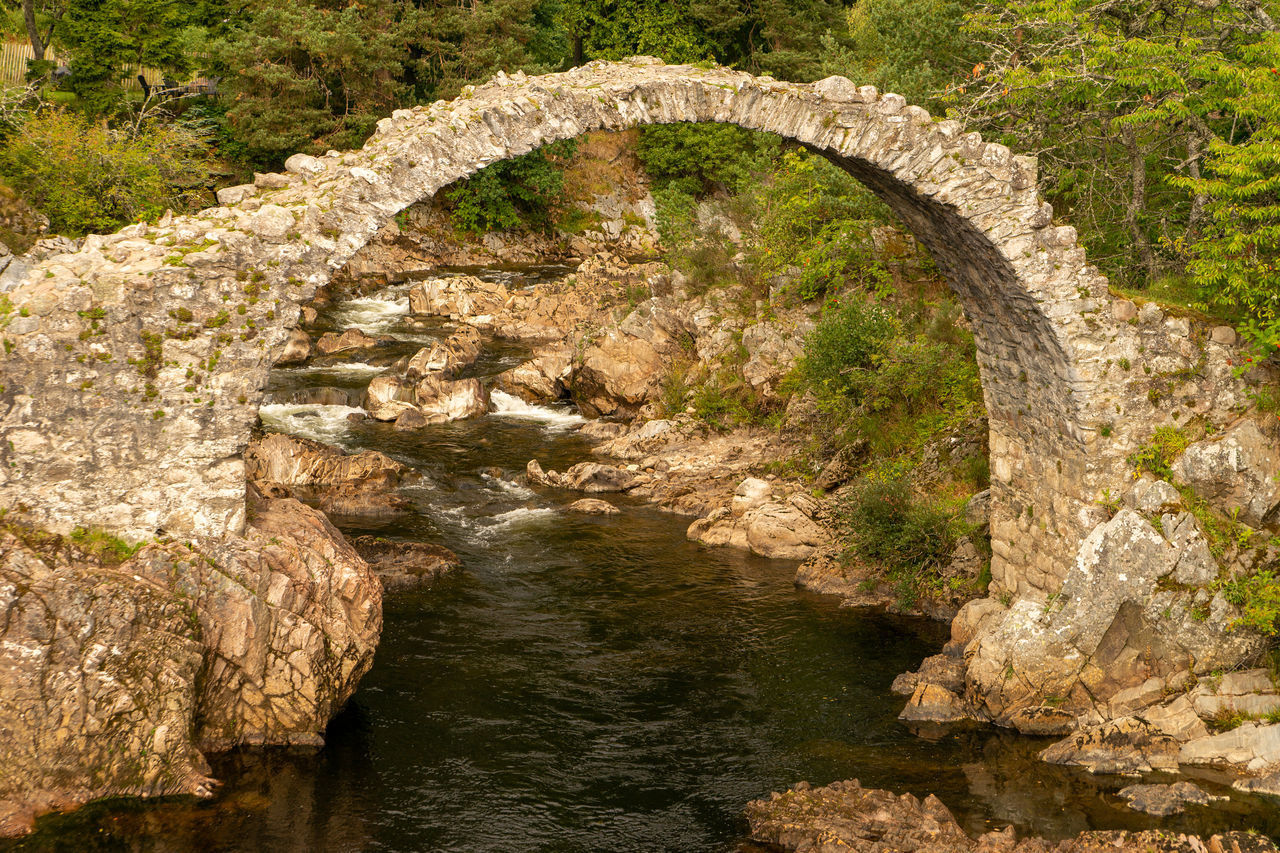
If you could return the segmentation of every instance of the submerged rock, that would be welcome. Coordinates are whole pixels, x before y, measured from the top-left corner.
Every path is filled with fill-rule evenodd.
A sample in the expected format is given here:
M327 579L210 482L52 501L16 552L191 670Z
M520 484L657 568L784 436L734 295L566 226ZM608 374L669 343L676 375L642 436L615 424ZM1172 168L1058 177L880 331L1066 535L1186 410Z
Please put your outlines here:
M1232 831L1206 838L1158 830L1139 831L1087 831L1057 843L1035 838L1019 840L1011 827L972 839L964 832L944 804L931 794L922 800L909 794L899 795L880 789L864 788L854 779L815 789L802 781L789 791L751 802L745 809L752 840L781 850L811 853L837 853L842 850L863 853L1093 853L1219 853L1272 853L1278 849L1269 839L1253 833Z
M1126 717L1081 730L1044 750L1041 754L1042 760L1052 764L1079 765L1093 773L1110 774L1139 774L1154 770L1177 771L1179 746L1176 740L1145 720L1133 717Z
M372 348L378 345L379 340L358 329L348 329L340 333L329 332L321 336L315 343L315 348L321 355L330 355L347 351Z
M570 504L567 508L571 511L587 514L598 515L607 515L618 514L622 511L612 504L598 499L584 498Z
M1187 804L1204 805L1221 798L1212 796L1195 784L1185 781L1167 785L1157 784L1142 784L1129 786L1120 790L1118 795L1126 800L1129 807L1134 810L1161 817L1184 812Z
M426 543L390 540L381 537L364 535L351 538L350 543L377 575L387 591L430 587L435 581L459 568L461 563L456 553L442 546Z

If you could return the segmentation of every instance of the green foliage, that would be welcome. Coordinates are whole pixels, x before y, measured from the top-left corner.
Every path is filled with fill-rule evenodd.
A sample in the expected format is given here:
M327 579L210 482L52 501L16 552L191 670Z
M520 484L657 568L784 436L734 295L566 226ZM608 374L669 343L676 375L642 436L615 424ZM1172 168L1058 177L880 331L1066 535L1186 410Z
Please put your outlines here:
M546 228L551 225L555 209L562 200L564 177L561 163L571 157L575 149L574 140L565 140L521 156L493 164L444 192L452 207L455 224L462 229L480 233L489 230L505 230L519 227Z
M1280 350L1280 168L1280 72L1280 34L1268 33L1261 42L1243 49L1244 64L1236 65L1218 56L1210 74L1227 94L1221 105L1239 122L1235 138L1211 140L1205 177L1176 179L1175 183L1206 199L1206 208L1212 220L1202 235L1189 246L1193 258L1188 268L1208 303L1223 309L1244 312L1243 332L1263 351Z
M89 232L109 232L137 220L157 217L167 208L182 210L199 203L203 195L192 187L203 180L208 168L207 151L203 142L178 125L145 124L136 133L111 129L103 122L92 122L73 112L57 110L28 115L0 149L0 174L13 185L22 187L27 200L49 217L52 227L61 234L79 235Z
M1194 178L1209 141L1234 134L1239 119L1224 107L1214 64L1249 65L1240 52L1270 26L1256 4L1201 4L1192 0L1178 0L1155 6L1143 0L988 0L967 16L966 32L985 49L969 80L951 91L957 114L973 127L986 130L1017 150L1038 152L1044 186L1059 215L1076 226L1091 255L1115 281L1140 285L1167 269L1178 270L1184 262L1182 245L1196 240L1205 222L1202 198L1187 195L1169 179L1182 175Z
M843 75L860 84L870 84L902 95L911 103L926 105L969 71L981 57L976 45L963 32L962 25L965 13L972 5L958 0L859 0L848 12L850 44L846 47L833 37L824 38L824 73Z
M875 251L870 233L871 227L889 221L888 211L856 180L821 157L802 150L792 150L783 155L770 180L761 183L754 199L758 210L759 243L758 264L764 276L775 276L796 269L793 291L800 299L811 299L851 284L870 290L880 289L889 278Z
M144 543L131 544L102 530L96 528L76 527L68 538L80 550L97 558L107 565L117 565L131 558L142 548Z
M1171 465L1190 443L1190 439L1181 428L1165 426L1156 429L1150 441L1141 447L1128 457L1128 462L1138 473L1149 472L1162 479L1168 480L1172 478Z
M858 482L840 506L840 519L849 531L852 548L859 557L883 566L889 571L920 571L943 565L955 547L956 535L950 514L936 503L916 497L903 476L869 476Z
M1268 636L1280 635L1280 577L1271 569L1263 569L1252 575L1233 578L1222 585L1222 594L1230 602L1241 608L1243 614L1233 623L1232 628L1243 628Z
M808 387L824 395L842 395L857 399L866 384L866 377L881 363L900 327L899 321L894 312L884 306L855 297L848 297L841 301L828 305L821 320L806 341L804 353L795 369Z
M636 151L637 156L658 189L674 189L696 198L717 189L738 193L752 185L770 166L780 147L780 140L776 135L750 131L728 124L700 123L649 126L642 129Z

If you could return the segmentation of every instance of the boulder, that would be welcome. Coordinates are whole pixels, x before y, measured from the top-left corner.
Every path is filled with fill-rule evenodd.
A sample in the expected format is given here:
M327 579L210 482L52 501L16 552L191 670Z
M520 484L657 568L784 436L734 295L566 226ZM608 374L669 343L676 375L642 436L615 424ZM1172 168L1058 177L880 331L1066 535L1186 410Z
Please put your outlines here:
M324 334L316 341L315 348L321 355L330 355L342 352L372 348L378 345L379 341L375 338L358 329L348 329L340 333L329 332Z
M1124 507L1111 519L1098 525L1083 541L1058 593L1043 601L1020 599L987 625L969 647L969 680L981 709L1000 722L1021 707L1038 706L1047 695L1057 697L1065 710L1083 714L1125 689L1141 685L1151 677L1165 677L1194 660L1197 672L1233 668L1259 651L1264 641L1249 632L1231 629L1239 612L1219 594L1162 583L1185 556L1136 511Z
M1280 523L1280 448L1275 439L1265 436L1253 420L1245 420L1216 439L1193 443L1173 462L1172 469L1177 478L1191 487L1198 495L1225 512L1238 511L1240 520L1254 528Z
M311 440L278 434L268 434L249 444L244 454L246 477L261 492L272 497L295 497L331 515L384 517L402 512L409 504L394 493L408 469L376 450L350 455L339 449Z
M430 587L435 581L459 568L461 564L457 554L445 547L428 543L404 541L395 541L375 536L364 535L354 537L350 540L357 553L365 560L381 581L384 589L389 592Z
M817 549L831 541L831 533L809 517L794 500L783 502L771 500L747 510L735 518L727 508L692 523L687 532L688 538L712 546L730 546L744 548L762 556L773 558L803 560L813 555Z
M1159 515L1167 511L1179 508L1182 503L1182 496L1170 483L1145 474L1134 483L1125 494L1123 500L1125 505L1144 515Z
M1187 742L1181 748L1179 759L1182 763L1196 765L1241 766L1248 770L1256 771L1269 765L1280 763L1280 725L1257 724L1252 722L1247 722L1234 729Z
M1124 717L1103 724L1082 729L1042 751L1039 756L1047 763L1082 766L1092 773L1107 774L1133 774L1150 772L1154 770L1177 771L1179 756L1179 746L1176 740L1144 720L1133 717Z
M1185 742L1208 736L1208 730L1204 723L1196 713L1189 698L1183 694L1166 703L1147 708L1138 714L1140 718L1153 725L1179 742Z
M304 362L310 357L312 348L310 336L304 330L297 328L292 331L284 346L280 356L277 360L277 365L285 365L296 364Z
M544 353L516 367L499 374L494 381L496 386L529 402L538 402L562 399L568 392L572 374L572 350L563 349Z
M592 462L583 462L570 467L564 474L561 481L561 487L589 493L624 492L636 486L636 476L623 468Z
M569 511L595 515L606 515L619 514L621 511L614 505L605 501L597 499L583 498L570 504L568 507Z
M414 389L414 401L418 409L430 420L433 415L448 420L456 420L482 416L489 411L489 393L478 378L455 380L442 379L436 374L421 380Z
M409 292L411 314L423 316L443 316L453 320L484 328L492 328L497 314L504 308L510 296L505 286L499 283L486 282L472 276L429 279L414 286Z
M739 517L749 510L754 509L768 502L772 496L772 485L766 481L752 477L748 477L741 482L735 490L731 505L732 516Z
M414 409L415 385L409 381L393 374L381 374L372 379L365 392L363 407L371 418L382 421L393 421L407 410Z
M229 537L205 552L185 543L152 543L119 564L85 553L47 533L36 532L25 541L0 532L0 597L7 615L0 623L0 714L6 722L0 730L0 836L28 832L35 815L110 796L211 795L213 784L202 753L249 745L320 745L329 720L344 705L371 664L381 625L381 585L324 515L293 500L263 500L250 488L250 524L243 538Z
M448 338L423 348L410 358L405 371L406 378L419 379L435 374L445 379L452 379L475 362L481 352L482 342L480 334L475 328L467 326L452 334Z
M923 722L946 723L972 718L972 715L962 698L952 691L935 684L921 682L917 685L906 706L899 715L900 720L911 722Z

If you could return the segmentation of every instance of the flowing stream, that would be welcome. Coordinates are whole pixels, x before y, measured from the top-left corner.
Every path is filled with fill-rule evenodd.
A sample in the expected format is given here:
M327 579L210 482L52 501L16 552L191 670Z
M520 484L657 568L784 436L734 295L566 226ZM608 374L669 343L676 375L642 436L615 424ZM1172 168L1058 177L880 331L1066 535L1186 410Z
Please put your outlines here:
M355 327L397 339L368 364L338 357L275 372L263 425L355 449L378 449L414 467L423 479L406 491L415 511L388 524L334 518L346 532L439 543L459 553L464 569L429 590L389 595L377 659L350 706L333 722L323 751L245 750L212 759L223 788L214 801L113 801L42 821L42 830L15 849L181 851L725 851L743 849L745 803L805 779L817 785L848 778L901 792L936 793L972 833L1009 824L1057 839L1088 828L1256 829L1280 833L1275 808L1245 796L1162 820L1127 811L1113 793L1130 782L1042 764L1035 756L1047 743L982 727L915 734L895 719L905 700L887 692L893 678L942 646L946 628L924 620L838 606L839 601L795 589L793 564L687 542L686 519L610 494L623 513L606 517L571 514L564 507L581 495L525 488L512 481L531 457L558 471L589 457L590 443L573 430L582 419L569 408L537 407L498 393L490 416L408 432L371 421L351 422L358 393L342 404L291 403L319 387L357 392L386 365L448 329L409 322L403 287L342 304L321 319L326 328ZM494 345L472 371L489 376L521 361L520 347ZM1217 793L1228 793L1210 774L1196 781ZM518 272L486 271L518 286Z

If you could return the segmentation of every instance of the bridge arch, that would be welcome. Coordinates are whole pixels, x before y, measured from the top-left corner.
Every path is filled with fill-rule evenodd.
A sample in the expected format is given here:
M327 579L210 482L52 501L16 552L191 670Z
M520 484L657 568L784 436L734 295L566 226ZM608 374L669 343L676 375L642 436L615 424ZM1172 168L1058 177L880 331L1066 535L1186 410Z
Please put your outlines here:
M1036 192L1036 163L892 96L836 77L810 84L792 84L724 69L670 66L642 57L618 63L594 62L568 72L535 77L500 75L454 100L393 112L360 150L289 158L284 174L258 175L253 184L221 190L218 207L86 239L79 251L45 258L10 288L0 412L0 505L20 506L35 520L57 531L92 524L136 540L158 534L213 539L240 534L245 520L244 450L273 364L307 300L399 211L490 164L584 132L672 122L724 122L793 139L844 167L887 203L931 253L960 299L974 330L991 434L993 574L996 590L1032 595L1057 589L1083 537L1097 521L1095 502L1102 487L1120 488L1127 438L1105 426L1133 413L1123 385L1108 377L1114 343L1128 331L1113 317L1105 279L1089 264L1072 228L1058 226Z

